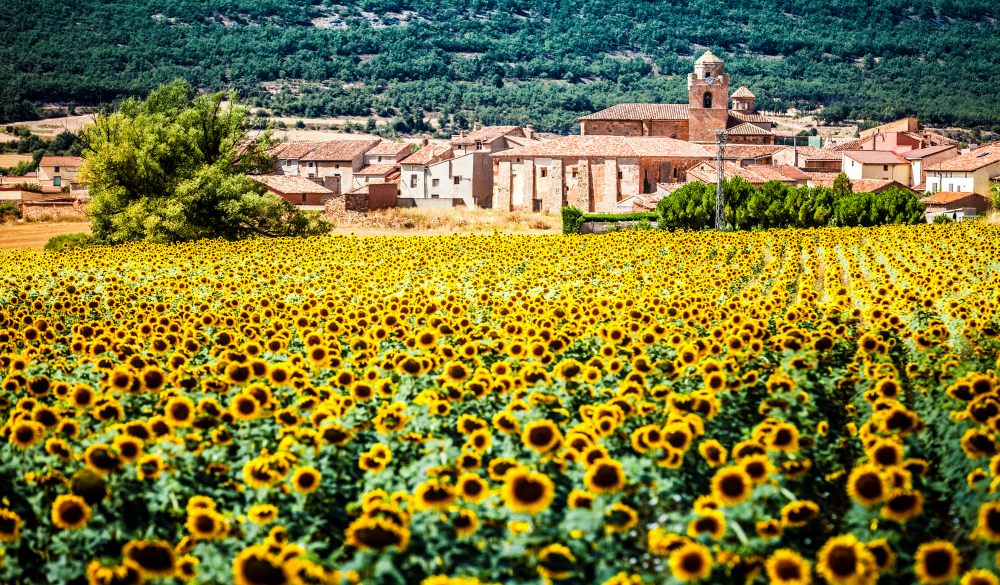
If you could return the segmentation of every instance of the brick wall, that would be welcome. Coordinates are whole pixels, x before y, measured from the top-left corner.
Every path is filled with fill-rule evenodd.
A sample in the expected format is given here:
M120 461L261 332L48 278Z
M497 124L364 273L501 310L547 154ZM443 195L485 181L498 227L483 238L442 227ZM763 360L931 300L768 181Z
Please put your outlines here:
M641 121L624 121L586 120L581 122L581 135L604 135L627 136L643 136L643 125Z

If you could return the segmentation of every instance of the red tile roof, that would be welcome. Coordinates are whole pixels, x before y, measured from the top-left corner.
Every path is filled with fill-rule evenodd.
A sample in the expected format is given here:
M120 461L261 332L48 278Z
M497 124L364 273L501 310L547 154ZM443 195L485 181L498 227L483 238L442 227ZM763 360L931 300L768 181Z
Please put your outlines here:
M63 156L43 156L39 163L40 167L56 166L73 168L81 166L85 160L81 157Z
M689 116L689 104L664 104L642 103L624 103L615 105L600 111L578 118L583 121L590 120L687 120Z
M310 151L306 154L300 157L300 160L309 161L349 161L360 155L366 153L381 142L379 139L369 139L365 140L336 140L318 143L315 148Z
M741 123L729 127L728 130L729 134L738 136L755 135L772 135L772 132L750 123Z
M906 152L902 155L908 160L915 160L954 149L957 153L957 144L944 144L942 145L931 146Z
M573 135L561 137L534 145L517 148L492 154L494 158L537 157L620 158L687 158L706 159L710 157L704 148L689 142L663 137L586 136Z
M795 182L793 178L786 176L779 167L772 167L760 165L754 165L747 167L742 167L738 164L726 161L724 165L724 178L729 179L739 177L754 185L760 185L770 181L789 182ZM708 183L714 183L717 179L717 161L706 161L687 171L687 180Z
M484 126L469 133L464 136L458 136L453 138L451 142L454 145L473 145L480 141L486 144L490 143L503 136L512 135L523 137L525 132L518 126Z
M735 110L729 110L729 116L741 122L760 123L771 123L771 120L764 115L759 113L754 113L752 114Z
M425 165L440 159L447 158L451 155L452 149L450 146L428 145L400 162L405 165Z
M391 174L400 167L397 163L379 163L368 165L355 172L355 176L387 176Z
M742 86L732 94L732 98L755 98L755 96L746 86Z
M276 158L299 159L318 147L322 143L312 142L295 142L293 143L281 143L270 149L270 154Z
M838 151L833 151L814 147L804 146L795 147L801 159L809 161L841 161L843 157L842 153Z
M909 164L906 160L894 153L889 151L862 151L843 151L843 155L856 161L863 164L889 165L902 164Z
M367 151L365 154L379 156L399 156L403 154L409 154L413 145L406 143L400 143L385 141L383 141Z
M990 143L978 149L930 166L927 171L947 171L970 172L1000 162L1000 143Z
M724 148L723 155L725 159L730 160L757 159L770 157L786 148L780 145L757 145L727 144ZM717 145L701 145L713 157L717 155Z
M972 192L939 192L920 199L920 201L927 204L944 205L974 196L979 195Z
M288 175L251 175L250 178L260 183L269 189L284 194L329 194L333 192L322 185L321 185L304 177Z

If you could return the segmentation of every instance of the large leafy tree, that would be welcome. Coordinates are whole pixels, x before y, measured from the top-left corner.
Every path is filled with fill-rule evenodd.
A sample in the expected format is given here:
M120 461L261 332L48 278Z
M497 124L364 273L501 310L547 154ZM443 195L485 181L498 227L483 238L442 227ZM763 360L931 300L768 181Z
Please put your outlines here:
M274 161L267 152L271 142L266 134L250 139L245 129L246 110L231 105L235 96L223 94L198 95L186 81L176 80L153 91L146 100L126 100L115 113L99 116L94 124L82 130L85 163L81 172L92 196L90 212L94 237L105 244L133 241L174 242L208 238L238 239L256 236L295 236L325 233L330 227L315 214L304 213L266 191L246 175L271 170Z

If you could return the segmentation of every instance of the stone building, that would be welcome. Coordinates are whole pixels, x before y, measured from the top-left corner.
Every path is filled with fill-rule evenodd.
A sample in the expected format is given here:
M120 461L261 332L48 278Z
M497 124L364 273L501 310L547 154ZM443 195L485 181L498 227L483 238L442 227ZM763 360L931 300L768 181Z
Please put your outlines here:
M715 130L729 129L728 142L736 144L774 144L771 121L756 111L754 94L747 87L741 87L730 96L730 77L725 71L723 61L708 50L695 62L694 70L688 77L688 104L620 104L580 118L581 135L644 136L659 136L694 142L716 143ZM733 103L730 109L730 97Z
M926 168L926 192L930 194L944 192L976 193L986 197L990 196L991 183L1000 179L1000 142L994 142L971 151L938 163L930 165Z
M615 212L620 202L633 196L655 192L658 183L676 183L684 181L688 169L711 157L704 147L689 142L660 137L590 136L566 136L538 144L516 148L491 155L493 162L493 207L504 210L531 210L558 213L564 205L573 205L590 212Z

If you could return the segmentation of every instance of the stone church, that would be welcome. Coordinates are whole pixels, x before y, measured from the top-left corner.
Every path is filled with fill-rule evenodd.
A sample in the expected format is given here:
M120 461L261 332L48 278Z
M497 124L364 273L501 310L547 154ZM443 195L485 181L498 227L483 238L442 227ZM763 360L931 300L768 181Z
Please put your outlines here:
M667 137L698 143L716 143L715 130L727 129L729 143L765 145L774 144L774 135L768 118L756 112L754 95L747 87L741 87L730 96L730 77L725 71L723 61L708 51L695 62L693 73L688 75L689 100L687 104L619 104L579 119L582 135L639 136Z

